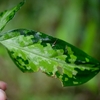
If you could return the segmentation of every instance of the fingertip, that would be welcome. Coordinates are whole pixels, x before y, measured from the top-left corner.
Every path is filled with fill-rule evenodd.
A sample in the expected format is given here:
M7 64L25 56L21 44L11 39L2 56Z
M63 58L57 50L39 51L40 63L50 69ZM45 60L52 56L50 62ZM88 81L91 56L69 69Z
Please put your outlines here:
M0 90L0 100L6 100L7 99L6 94L1 88Z
M0 88L5 91L7 88L7 84L5 82L1 81L0 82Z

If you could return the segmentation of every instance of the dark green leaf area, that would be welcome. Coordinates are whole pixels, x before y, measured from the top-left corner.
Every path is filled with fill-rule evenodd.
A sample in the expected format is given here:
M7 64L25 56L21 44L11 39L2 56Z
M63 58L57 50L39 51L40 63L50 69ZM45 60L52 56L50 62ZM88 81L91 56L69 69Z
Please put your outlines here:
M99 71L100 70L96 71L86 70L83 71L78 69L74 69L78 71L76 72L78 72L76 76L74 76L71 78L69 77L65 74L64 74L62 79L63 81L63 85L66 86L70 86L71 83L73 85L71 86L80 85L84 83L88 81L86 80L89 80L95 76ZM66 80L69 79L69 81Z
M100 70L100 62L96 60L82 51L70 44L64 41L50 36L40 32L36 32L31 30L21 29L16 29L18 30L13 30L4 34L0 36L0 43L1 43L7 48L10 55L16 65L24 72L36 72L39 70L40 70L45 73L49 76L57 78L61 81L64 86L73 86L82 84L86 82L96 75Z

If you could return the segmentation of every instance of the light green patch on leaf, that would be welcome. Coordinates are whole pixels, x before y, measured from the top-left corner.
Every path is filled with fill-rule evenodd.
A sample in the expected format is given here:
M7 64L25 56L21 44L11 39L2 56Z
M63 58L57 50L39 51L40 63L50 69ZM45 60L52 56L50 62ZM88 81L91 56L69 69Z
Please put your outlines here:
M65 69L64 68L64 73L70 78L74 77L73 76L72 71Z
M74 55L70 55L70 57L69 62L74 63L76 61L77 57Z
M68 78L65 78L65 81L68 81Z
M72 72L72 76L73 74L75 76L78 72L79 71L73 70Z
M89 59L87 58L85 58L86 62L89 62Z
M74 81L73 80L73 84L77 85L79 83Z
M33 38L35 37L31 35L26 37L22 35L22 37L21 35L18 39L14 38L16 39L12 40L16 42L16 40L21 47L33 44L32 38Z
M74 52L72 51L71 47L66 46L66 48L68 52L69 55L73 55Z

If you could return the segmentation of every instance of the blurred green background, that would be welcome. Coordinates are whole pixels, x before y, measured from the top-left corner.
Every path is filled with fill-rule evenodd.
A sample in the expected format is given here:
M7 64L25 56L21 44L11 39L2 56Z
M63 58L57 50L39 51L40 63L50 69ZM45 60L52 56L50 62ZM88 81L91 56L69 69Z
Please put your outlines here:
M60 38L72 44L81 49L98 60L100 61L100 8L100 0L27 0L26 4L22 7L22 8L16 15L13 20L9 22L3 31L3 32L14 29L19 28L23 28L30 29L43 32L50 35ZM88 82L86 84L75 87L62 87L60 81L56 79L51 78L40 72L34 73L22 73L14 64L10 58L5 48L1 45L0 46L0 80L1 80L5 81L8 85L7 95L10 100L100 100L100 72L98 75ZM10 9L21 1L22 0L0 0L0 12L6 10L6 9Z

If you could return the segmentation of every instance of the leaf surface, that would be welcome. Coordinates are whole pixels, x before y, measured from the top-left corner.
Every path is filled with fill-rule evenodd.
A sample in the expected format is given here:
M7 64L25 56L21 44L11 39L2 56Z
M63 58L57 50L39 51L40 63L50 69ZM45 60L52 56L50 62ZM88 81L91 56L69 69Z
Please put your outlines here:
M5 26L14 16L16 12L20 9L23 4L24 4L25 0L22 2L21 2L16 6L10 10L5 10L5 11L0 13L0 33L2 31Z
M16 29L18 30L13 30L2 35L0 35L0 43L4 45L7 49L11 58L12 58L17 67L24 72L36 72L40 70L45 73L49 76L57 78L62 82L63 86L73 86L82 84L86 82L96 75L100 70L100 62L96 60L82 51L70 44L64 41L50 36L40 32L36 32L31 30L21 29Z

